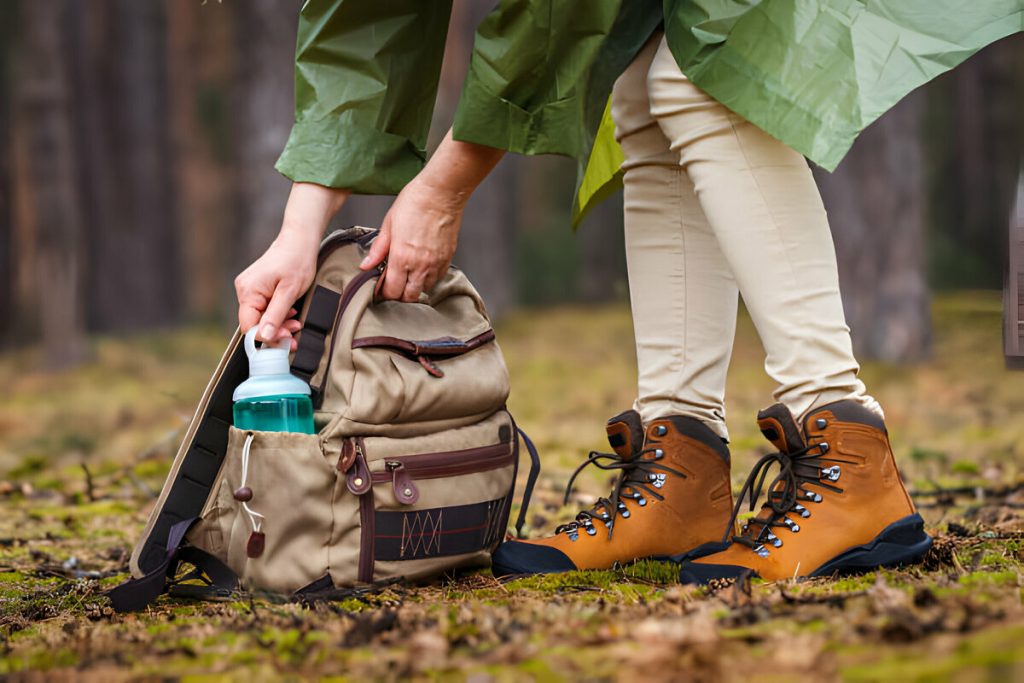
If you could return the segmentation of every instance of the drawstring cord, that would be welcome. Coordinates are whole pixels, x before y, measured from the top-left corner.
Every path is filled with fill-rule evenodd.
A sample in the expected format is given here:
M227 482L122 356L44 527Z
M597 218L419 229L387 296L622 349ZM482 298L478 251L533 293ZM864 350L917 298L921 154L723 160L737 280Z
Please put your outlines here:
M250 447L255 435L248 434L242 450L242 474L240 487L245 487L247 479L250 451ZM253 510L248 505L244 500L242 503L243 508L248 515L254 532L257 533L261 531L262 521L265 517L261 514Z

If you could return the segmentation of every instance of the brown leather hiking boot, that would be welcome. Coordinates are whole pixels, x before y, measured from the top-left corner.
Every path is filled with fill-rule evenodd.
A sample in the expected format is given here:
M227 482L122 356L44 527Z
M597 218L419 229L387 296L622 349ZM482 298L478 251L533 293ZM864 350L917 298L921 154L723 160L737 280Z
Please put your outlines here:
M674 415L653 421L644 431L639 415L631 410L608 420L607 431L614 454L592 452L570 479L566 500L576 476L587 465L621 473L609 497L599 499L592 509L580 512L574 521L557 527L553 536L535 541L507 541L493 554L493 571L496 576L515 574L551 573L583 569L602 569L648 557L677 555L713 540L720 539L728 523L732 505L729 471L729 452L724 442L698 419Z
M780 451L761 458L746 481L733 514L734 520L747 493L752 510L760 494L768 467L777 462L781 471L770 484L768 496L760 511L722 551L682 563L680 578L683 583L704 583L717 578L734 578L748 572L770 581L800 576L819 576L912 563L920 560L932 544L898 474L883 419L856 402L846 399L809 412L800 430L787 408L778 403L757 415L761 431Z

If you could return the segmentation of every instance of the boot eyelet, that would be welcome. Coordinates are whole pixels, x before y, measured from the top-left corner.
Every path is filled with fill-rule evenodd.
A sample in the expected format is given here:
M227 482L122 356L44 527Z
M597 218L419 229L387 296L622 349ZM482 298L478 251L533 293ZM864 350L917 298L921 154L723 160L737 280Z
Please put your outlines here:
M799 513L801 517L806 518L810 517L811 515L810 511L800 504L796 504L793 508L795 512Z
M783 522L789 529L792 533L798 533L800 530L800 526L790 519L786 518Z
M655 460L659 460L663 458L664 456L664 451L661 449L655 449L654 454L654 458Z
M773 546L777 548L782 547L782 540L778 538L775 534L768 533L766 539Z
M826 419L822 418L818 418L815 423L817 428L820 429L824 429L827 425L828 424Z
M636 499L639 506L644 507L647 505L647 501L644 497L640 496L639 495Z
M821 471L820 476L834 482L840 480L841 470L839 465L834 465L827 468L823 468Z
M830 445L826 442L821 442L818 446L822 454L827 453L830 449Z
M760 544L753 549L755 553L756 553L761 557L765 558L769 557L769 552L767 548L762 544Z
M587 525L589 526L585 527L586 533L590 536L594 536L597 532L596 528L592 525Z
M667 431L667 427L663 425L657 425L654 430L654 434L659 437L666 435Z

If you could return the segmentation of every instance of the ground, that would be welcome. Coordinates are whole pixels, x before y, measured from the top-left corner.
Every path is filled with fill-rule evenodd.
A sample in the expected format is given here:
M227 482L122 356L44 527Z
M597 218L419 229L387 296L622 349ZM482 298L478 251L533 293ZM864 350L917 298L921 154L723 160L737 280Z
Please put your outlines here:
M0 384L6 391L0 419L0 674L6 678L178 678L252 680L333 676L340 679L541 680L792 680L1024 680L1024 405L1023 376L1003 369L998 294L941 296L935 305L935 359L914 368L866 364L862 376L886 409L897 460L937 543L921 567L832 580L735 585L709 590L679 586L672 565L645 563L627 569L498 582L485 570L420 586L386 586L338 594L334 600L305 605L273 596L237 595L219 603L163 598L145 613L113 615L101 592L124 579L128 554L143 525L188 416L225 343L224 331L203 328L126 338L93 340L94 362L61 375L32 372L32 350L0 356ZM541 449L545 468L530 516L530 533L542 534L608 485L600 475L582 476L574 505L561 507L561 490L568 473L591 449L603 449L602 422L629 405L635 381L628 309L617 306L529 311L510 316L498 330L514 382L510 408ZM752 419L757 409L771 402L771 384L763 375L761 350L749 321L743 318L731 371L729 414L736 488L766 446Z

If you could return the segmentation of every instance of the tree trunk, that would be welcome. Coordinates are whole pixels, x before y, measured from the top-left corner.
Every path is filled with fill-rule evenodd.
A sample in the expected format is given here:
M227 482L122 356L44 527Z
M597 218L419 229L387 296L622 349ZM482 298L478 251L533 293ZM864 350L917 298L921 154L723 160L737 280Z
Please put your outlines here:
M76 29L70 37L81 53L74 72L78 153L83 161L79 178L87 204L89 263L88 283L90 327L100 330L142 329L170 325L179 320L184 298L181 294L182 271L174 203L175 191L170 152L167 106L166 20L162 5L124 0L95 0L86 7L79 3L69 3Z
M930 179L930 202L933 212L929 233L933 282L939 287L1000 287L999 266L1005 259L1005 241L1003 237L1015 191L1015 180L1024 147L1024 120L1020 113L1024 105L1024 34L1003 39L927 86L929 105L926 121L927 148L926 156Z
M239 233L233 243L236 272L248 265L268 247L278 232L291 183L274 169L274 165L288 138L294 117L293 78L295 45L299 7L297 3L278 0L247 0L235 5L235 43L238 60L233 118L236 123L234 143L238 170Z
M11 321L39 320L43 344L43 363L50 369L68 367L81 361L86 354L81 288L83 278L81 205L76 178L76 165L72 118L73 105L67 63L75 57L67 51L65 3L60 0L33 0L21 4L22 47L17 66L17 92L14 112L17 232L19 255L29 255L26 283L34 297L24 297L32 309L10 317Z
M921 143L918 133L924 102L921 93L913 93L866 130L834 173L816 173L835 239L846 318L852 330L855 352L862 357L902 363L923 360L931 352L931 329L928 290L925 275L925 251L924 234L925 206Z
M15 39L14 28L18 15L16 2L0 3L0 310L10 314L15 306L13 274L16 266L13 238L13 209L11 199L13 189L10 164L13 123L11 115L11 86L9 76L11 72L10 64L14 53L11 47ZM4 325L0 332L0 350L13 343L15 325Z
M227 259L227 233L235 219L236 205L232 196L227 92L230 86L234 62L229 9L218 3L182 3L177 0L166 0L165 5L168 20L169 114L176 186L176 213L179 219L177 228L183 243L183 265L187 274L182 284L186 311L192 317L214 320L222 311L223 301L232 295L229 285L234 276L225 266Z

